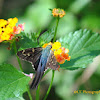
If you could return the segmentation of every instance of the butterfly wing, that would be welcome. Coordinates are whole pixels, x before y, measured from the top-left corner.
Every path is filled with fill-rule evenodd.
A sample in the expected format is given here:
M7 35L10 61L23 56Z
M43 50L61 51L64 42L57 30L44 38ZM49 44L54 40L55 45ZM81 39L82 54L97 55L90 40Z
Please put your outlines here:
M18 55L20 59L21 57L21 59L29 62L33 64L32 65L35 69L36 71L39 63L39 62L42 50L42 48L40 47L36 47L38 48L31 48L20 51L18 51L17 55Z
M50 54L47 61L46 68L44 69L46 69L50 68L54 70L58 70L59 66L58 62L57 61L55 55L54 57L54 53L51 49Z
M38 85L40 81L42 76L41 69L41 58L38 66L37 71L33 80L30 87L30 88L34 89L32 88L37 88Z

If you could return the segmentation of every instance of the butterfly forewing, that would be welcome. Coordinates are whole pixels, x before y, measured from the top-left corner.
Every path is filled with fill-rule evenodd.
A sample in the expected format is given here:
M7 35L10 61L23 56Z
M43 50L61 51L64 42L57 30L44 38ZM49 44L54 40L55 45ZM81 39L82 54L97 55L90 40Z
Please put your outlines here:
M50 54L47 61L46 67L47 68L45 69L50 68L54 70L57 70L59 66L59 65L54 55L53 51L50 51Z
M36 71L38 66L39 60L41 55L42 49L41 47L36 47L38 48L31 48L20 51L18 51L17 55L18 55L20 59L21 57L21 59L26 61L31 62L35 69Z

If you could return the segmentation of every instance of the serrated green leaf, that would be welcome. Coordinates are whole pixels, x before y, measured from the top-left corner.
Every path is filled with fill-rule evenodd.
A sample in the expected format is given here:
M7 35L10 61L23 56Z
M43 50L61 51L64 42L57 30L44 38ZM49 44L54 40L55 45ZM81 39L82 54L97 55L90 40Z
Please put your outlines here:
M19 47L24 48L22 49L31 48L39 46L38 45L37 41L33 40L35 41L32 40L33 36L32 34L28 35L27 33L27 36L24 32L20 34L19 35L17 35L21 37L17 43Z
M39 41L40 46L41 46L46 43L48 43L52 40L54 36L54 31L55 33L54 29L50 29L52 30L49 30L45 32L40 36Z
M0 77L1 75L0 80L0 100L5 100L11 98L19 98L20 97L21 98L23 93L27 91L27 86L30 79L30 78L26 76L21 72L20 72L15 68L11 65L9 64L4 64L0 65Z
M26 36L27 37L33 41L33 42L37 42L37 38L39 37L41 30L40 30L36 33L37 32L32 32L28 34L27 32Z
M100 54L100 35L97 33L92 33L91 31L84 29L86 30L82 30L76 31L73 33L72 32L68 34L64 37L60 38L58 41L62 43L63 45L64 46L69 49L69 55L71 56L71 60L70 61L66 61L62 66L61 64L61 68L67 69L71 69L84 68L90 63L93 61L93 58Z

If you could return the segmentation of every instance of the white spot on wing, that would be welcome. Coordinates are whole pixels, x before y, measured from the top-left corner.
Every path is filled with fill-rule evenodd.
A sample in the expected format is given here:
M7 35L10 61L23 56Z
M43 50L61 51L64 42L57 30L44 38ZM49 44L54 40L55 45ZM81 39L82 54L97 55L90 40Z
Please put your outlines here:
M34 48L32 48L32 52L34 52Z

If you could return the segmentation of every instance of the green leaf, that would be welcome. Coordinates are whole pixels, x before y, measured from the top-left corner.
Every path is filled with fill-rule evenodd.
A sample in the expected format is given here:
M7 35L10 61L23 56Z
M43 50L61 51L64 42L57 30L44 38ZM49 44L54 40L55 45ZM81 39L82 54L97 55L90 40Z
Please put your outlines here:
M8 48L8 45L1 44L0 47L0 64L6 61L8 61L6 60L10 57L11 53L10 50L6 49Z
M0 100L6 100L10 98L22 98L22 94L27 91L27 86L29 82L30 78L26 76L21 72L20 72L15 68L11 65L9 64L4 64L0 65L0 77L1 75L0 80ZM18 99L21 100L23 99Z
M33 35L35 34L25 34L24 32L18 35L21 36L21 40L20 38L19 41L17 43L20 48L24 49L36 47L38 46L37 40L34 40Z
M69 49L69 55L71 56L71 60L70 61L66 61L62 66L61 64L61 68L67 69L71 69L84 68L90 63L93 61L93 58L100 54L100 35L97 33L93 33L90 31L86 29L84 30L75 31L74 33L72 32L68 34L64 37L61 37L58 41L62 43L62 46L64 46Z
M32 41L37 42L37 40L41 32L41 30L40 30L36 33L37 32L32 32L28 34L26 34L26 38L27 37L32 40Z
M54 36L54 31L55 33L54 29L51 29L45 32L40 36L39 41L40 46L41 46L46 43L48 43L52 40Z

